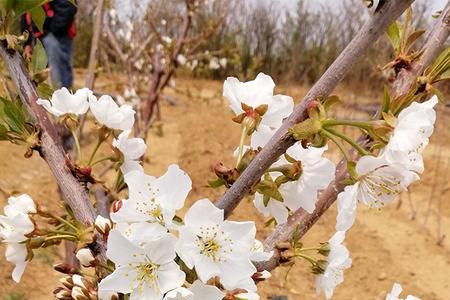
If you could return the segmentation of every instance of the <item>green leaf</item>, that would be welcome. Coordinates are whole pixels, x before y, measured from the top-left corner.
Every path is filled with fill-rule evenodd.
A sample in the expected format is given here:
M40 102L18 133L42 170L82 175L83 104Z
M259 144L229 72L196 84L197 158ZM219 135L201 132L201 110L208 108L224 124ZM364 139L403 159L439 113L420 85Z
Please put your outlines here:
M390 97L388 88L385 84L384 87L384 95L382 105L382 112L388 112L390 108Z
M26 121L26 115L23 110L23 108L18 101L11 101L4 98L0 98L3 103L4 107L3 109L4 113L4 122L10 127L11 131L18 133L23 133L26 129L25 125Z
M37 88L37 92L39 97L45 99L50 99L53 93L53 90L50 85L44 82L42 82L38 84Z
M4 125L0 124L0 140L8 140L6 133L8 132L8 130Z
M328 112L333 106L337 104L341 104L342 102L339 98L339 97L335 95L330 95L332 96L327 97L323 103L323 106L326 112Z
M47 67L48 59L44 48L42 44L38 39L34 48L32 59L33 74L36 74L40 72Z
M413 45L416 40L422 36L425 32L425 30L418 30L408 36L408 38L406 42L406 48L408 49Z
M43 27L46 17L45 11L39 6L30 9L31 18L38 28L40 32L43 32Z
M23 14L28 11L32 10L34 8L42 6L45 3L50 1L48 0L13 0L12 7L15 13L16 18L18 18Z
M392 45L397 52L400 46L400 32L397 21L394 21L389 27L386 32L389 39Z

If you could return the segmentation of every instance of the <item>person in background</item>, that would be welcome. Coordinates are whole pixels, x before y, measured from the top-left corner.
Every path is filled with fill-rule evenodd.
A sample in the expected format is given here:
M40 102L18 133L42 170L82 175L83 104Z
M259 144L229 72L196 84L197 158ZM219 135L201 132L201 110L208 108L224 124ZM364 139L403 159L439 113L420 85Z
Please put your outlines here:
M46 18L43 27L43 32L40 31L31 18L31 14L28 12L21 16L21 32L28 31L30 34L29 38L24 47L24 53L27 58L31 60L33 46L36 38L40 39L46 51L48 58L52 83L54 88L59 88L63 87L70 88L73 82L72 53L72 47L73 39L76 35L75 28L75 17L77 10L76 6L69 0L54 0L44 4L42 8L46 14Z

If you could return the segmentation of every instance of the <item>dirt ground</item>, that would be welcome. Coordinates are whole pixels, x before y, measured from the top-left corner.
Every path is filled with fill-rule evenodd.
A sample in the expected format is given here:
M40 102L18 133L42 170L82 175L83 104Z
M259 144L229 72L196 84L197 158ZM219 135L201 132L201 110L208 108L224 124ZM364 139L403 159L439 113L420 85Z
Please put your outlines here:
M448 117L443 111L439 116L439 125L426 154L426 170L421 182L412 187L411 193L402 195L401 200L380 211L360 206L356 223L347 235L346 243L353 259L353 266L345 274L345 282L336 289L334 300L384 299L394 282L402 283L405 293L415 295L424 300L450 300L450 242L448 238L439 239L438 236L450 235L450 185L448 180L450 156ZM168 94L176 98L176 106L163 101L161 105L163 136L156 135L156 131L150 133L147 159L145 163L146 172L153 175L161 175L170 163L177 163L191 176L194 187L189 196L187 204L206 197L215 200L223 193L223 189L215 190L207 187L207 180L212 178L211 165L220 161L231 166L233 162L232 153L239 141L239 127L229 119L232 115L221 95L223 83L203 80L177 80L177 91L169 90ZM58 195L55 184L46 164L36 155L29 159L23 159L24 149L2 141L0 145L0 206L4 206L8 194L14 192L28 193L54 210L58 209ZM0 300L28 299L32 300L51 299L53 289L57 286L58 274L52 271L52 265L62 257L56 250L56 257L48 249L36 252L35 258L28 266L20 284L16 284L9 278L13 266L0 258ZM315 295L315 280L305 261L298 261L286 278L287 268L279 268L273 272L273 277L267 282L260 284L259 288L261 299L269 299L273 296L287 296L288 300L301 299L323 299ZM315 245L329 239L334 232L336 210L334 205L302 240L307 245ZM258 227L262 228L258 234L260 239L264 239L270 232L272 228L263 228L264 219L251 204L251 198L243 201L232 216L234 220L256 220ZM96 84L96 91L114 94L122 88L123 80L112 76L104 76ZM358 96L343 88L338 91L346 103L375 101L368 96L358 92ZM276 91L287 94L298 100L308 90L300 86L283 86ZM348 117L362 114L345 107L339 113ZM337 155L329 154L336 162ZM79 84L83 76L77 75Z

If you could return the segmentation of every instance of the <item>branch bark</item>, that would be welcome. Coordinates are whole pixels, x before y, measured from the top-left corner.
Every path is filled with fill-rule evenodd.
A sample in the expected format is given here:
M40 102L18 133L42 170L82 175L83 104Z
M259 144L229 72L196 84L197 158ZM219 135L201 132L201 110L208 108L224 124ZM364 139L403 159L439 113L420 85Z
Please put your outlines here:
M227 218L245 195L247 195L252 186L259 180L265 171L281 155L291 146L296 142L287 130L297 123L304 121L307 117L306 109L309 103L316 98L328 96L351 69L354 64L360 59L365 52L384 32L391 23L401 15L401 13L415 0L393 0L386 1L364 25L355 37L317 82L311 89L294 111L266 145L250 164L236 182L225 193L216 203L217 207L223 209Z
M96 14L91 45L89 61L88 68L87 76L85 86L91 90L93 89L95 78L95 69L97 60L99 45L100 35L102 26L103 14L104 0L98 0L96 10Z
M71 173L65 163L65 154L57 136L53 125L49 119L45 110L36 103L38 97L36 89L29 76L24 64L22 57L16 52L9 52L2 42L0 45L0 55L4 61L6 66L17 89L17 91L29 114L40 128L42 132L41 141L41 154L48 164L57 182L63 196L73 211L76 218L81 222L87 226L92 225L95 218L95 212L86 190Z
M263 243L266 250L273 250L277 243L291 239L296 229L300 239L308 231L323 214L334 202L338 194L343 191L345 186L343 182L348 176L345 161L341 160L337 167L335 180L319 195L315 210L311 215L302 209L297 210L288 220L287 223L279 225ZM422 48L423 54L419 60L414 63L411 69L405 69L400 72L393 86L393 93L399 95L406 94L415 82L416 78L422 74L426 67L432 64L439 54L443 45L450 35L450 0L446 6L442 13L440 18L435 24L428 37L426 42ZM256 266L259 271L266 270L270 271L279 265L280 253L274 250L274 255L269 261L258 263Z

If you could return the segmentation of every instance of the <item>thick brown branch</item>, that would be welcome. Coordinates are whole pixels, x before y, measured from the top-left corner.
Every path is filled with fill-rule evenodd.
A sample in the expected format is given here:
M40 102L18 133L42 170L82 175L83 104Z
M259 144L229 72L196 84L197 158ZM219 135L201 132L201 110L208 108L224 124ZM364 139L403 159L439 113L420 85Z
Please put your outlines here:
M64 198L72 209L77 219L86 225L92 225L95 217L94 209L87 192L80 182L74 177L66 166L64 152L55 133L55 128L49 119L45 110L36 104L37 95L35 87L29 77L21 56L16 52L8 52L2 43L0 46L0 54L4 61L18 92L21 99L31 116L42 131L41 144L41 153L43 157L47 162L56 180Z
M274 231L264 242L264 246L266 250L272 250L278 242L290 240L295 230L298 229L298 237L301 238L334 202L337 196L344 188L343 180L348 176L343 159L337 167L335 180L320 194L317 202L315 211L310 215L301 209L297 211L289 218L287 223L278 226ZM422 49L423 54L419 60L415 63L411 69L401 71L393 86L393 92L398 95L401 95L408 92L411 87L415 82L416 78L422 74L425 68L432 64L440 52L442 46L448 38L450 34L450 1L449 1L440 18L435 25ZM258 270L271 270L278 266L279 262L279 254L276 250L274 256L268 261L257 264Z
M287 130L294 125L306 119L307 116L306 111L307 105L315 98L328 96L338 84L347 74L351 68L362 56L371 45L383 34L386 29L414 0L392 0L386 2L361 29L355 37L307 94L291 115L283 124L230 189L221 197L217 203L218 207L224 209L226 218L228 217L244 196L248 193L250 189L261 177L266 169L295 142Z

